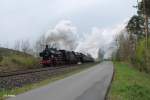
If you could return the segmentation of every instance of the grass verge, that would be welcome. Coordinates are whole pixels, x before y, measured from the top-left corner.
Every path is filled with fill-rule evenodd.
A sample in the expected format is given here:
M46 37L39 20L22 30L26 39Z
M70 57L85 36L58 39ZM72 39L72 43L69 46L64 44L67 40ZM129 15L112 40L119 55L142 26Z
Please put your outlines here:
M150 75L145 73L140 72L128 64L121 62L116 62L114 63L115 67L115 73L113 82L111 86L111 88L108 95L108 100L150 100Z
M61 73L56 74L51 76L50 78L49 76L49 79L41 81L42 82L32 84L26 85L23 87L19 88L15 88L12 90L6 90L0 91L0 100L2 100L6 98L3 96L8 95L15 95L29 91L29 90L37 88L45 85L55 81L58 80L59 80L72 75L80 72L97 64L99 63L89 63L87 64L76 65L78 66L73 68L74 69L65 70Z

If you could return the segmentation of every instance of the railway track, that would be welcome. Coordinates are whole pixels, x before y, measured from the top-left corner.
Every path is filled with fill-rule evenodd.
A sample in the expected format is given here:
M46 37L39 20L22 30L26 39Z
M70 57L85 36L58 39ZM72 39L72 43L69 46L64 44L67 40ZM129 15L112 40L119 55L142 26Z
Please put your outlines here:
M34 69L23 71L25 70L16 71L8 72L4 72L0 73L0 77L4 77L15 76L25 74L27 74L39 72L50 70L54 70L58 69L65 68L65 66L60 66L62 67L50 67L44 68Z
M48 67L35 69L22 70L7 72L0 72L0 78L5 77L14 76L26 74L35 73L44 71L53 70L53 71L57 69L58 71L58 69L62 69L65 68L66 69L70 67L70 66L73 67L74 67L78 64L70 64L70 65L56 66L52 67Z
M6 73L8 72L2 74L1 72L0 77L0 90L3 89L12 89L16 87L23 87L25 85L33 83L36 83L49 78L53 75L61 73L65 71L66 70L73 69L77 67L78 66L72 65L68 65L64 66L58 67L53 67L43 68L30 70L24 71L15 71L10 73Z

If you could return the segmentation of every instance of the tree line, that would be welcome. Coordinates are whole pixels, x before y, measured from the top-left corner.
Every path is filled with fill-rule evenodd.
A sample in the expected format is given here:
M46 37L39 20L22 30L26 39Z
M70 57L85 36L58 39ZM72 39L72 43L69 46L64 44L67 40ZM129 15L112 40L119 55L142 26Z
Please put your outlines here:
M150 12L147 11L150 11L150 1L148 0L141 0L143 1L138 3L137 15L134 15L129 21L125 29L126 33L121 34L116 38L116 42L118 45L118 49L116 55L115 60L122 61L130 62L131 63L138 69L145 72L150 73L150 36L149 38L150 32L149 34L150 27L146 27L148 26L145 24L149 24L149 22L146 18L150 19L149 18L150 16ZM146 3L144 6L144 2Z

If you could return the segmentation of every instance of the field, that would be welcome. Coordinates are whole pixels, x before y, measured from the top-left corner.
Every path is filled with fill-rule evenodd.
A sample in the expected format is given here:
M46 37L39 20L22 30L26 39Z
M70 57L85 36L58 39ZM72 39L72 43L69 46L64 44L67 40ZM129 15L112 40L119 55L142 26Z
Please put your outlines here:
M140 72L130 65L123 62L116 62L114 63L115 67L115 74L113 82L111 86L111 88L108 95L108 100L150 100L150 75L143 72Z

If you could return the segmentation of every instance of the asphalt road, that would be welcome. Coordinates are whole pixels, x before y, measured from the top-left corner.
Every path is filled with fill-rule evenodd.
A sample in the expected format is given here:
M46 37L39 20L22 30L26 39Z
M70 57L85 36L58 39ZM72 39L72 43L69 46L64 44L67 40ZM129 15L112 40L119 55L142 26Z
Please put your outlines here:
M107 89L111 81L111 80L113 73L113 66L112 62L104 62L102 63L97 65L93 67L81 72L66 78L52 83L37 89L32 90L23 94L17 95L17 96L13 98L9 98L8 100L104 100Z

